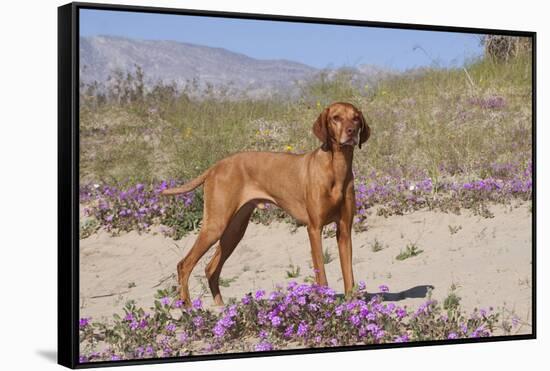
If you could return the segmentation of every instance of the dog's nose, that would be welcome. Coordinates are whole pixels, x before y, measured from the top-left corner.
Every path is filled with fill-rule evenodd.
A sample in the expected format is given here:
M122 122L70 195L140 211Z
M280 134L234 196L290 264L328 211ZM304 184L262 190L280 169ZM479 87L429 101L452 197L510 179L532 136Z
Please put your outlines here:
M352 136L354 134L355 130L354 128L350 127L349 126L346 130L347 134L350 136Z

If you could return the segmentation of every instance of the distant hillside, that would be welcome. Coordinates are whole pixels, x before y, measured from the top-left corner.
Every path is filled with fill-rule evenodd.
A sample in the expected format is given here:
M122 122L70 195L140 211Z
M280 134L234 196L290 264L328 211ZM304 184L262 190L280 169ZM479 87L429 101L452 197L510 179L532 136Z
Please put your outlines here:
M136 64L142 68L149 86L160 80L167 83L174 82L181 87L194 79L198 82L200 88L204 89L208 83L215 87L225 86L253 97L265 96L275 93L291 93L297 90L297 83L303 82L322 72L327 72L330 77L338 70L322 70L297 62L285 60L260 60L224 49L171 41L139 40L110 36L80 37L80 73L81 81L86 83L97 81L102 84L107 83L109 76L117 69L125 72L134 70ZM353 74L353 80L359 84L373 83L395 72L377 66L363 65L354 68L345 68Z

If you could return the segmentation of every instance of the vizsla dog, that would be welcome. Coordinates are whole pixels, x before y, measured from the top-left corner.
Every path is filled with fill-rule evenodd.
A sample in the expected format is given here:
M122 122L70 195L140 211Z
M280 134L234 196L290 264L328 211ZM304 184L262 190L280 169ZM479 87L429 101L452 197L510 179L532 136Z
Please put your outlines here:
M354 147L367 141L371 131L361 112L351 104L339 102L331 105L324 110L313 125L313 133L322 141L322 146L311 152L299 155L287 153L257 152L244 152L235 154L219 161L198 177L180 187L163 190L164 196L186 193L204 183L204 213L202 227L191 250L177 265L178 278L180 286L180 296L186 305L190 304L188 281L192 270L199 260L215 243L219 241L214 255L206 268L206 275L216 305L223 305L219 284L220 273L224 264L244 235L252 212L259 205L269 203L277 205L307 227L317 285L327 285L322 252L321 236L322 228L333 221L338 226L336 234L345 292L349 293L353 287L351 228L355 211L354 186L352 164Z

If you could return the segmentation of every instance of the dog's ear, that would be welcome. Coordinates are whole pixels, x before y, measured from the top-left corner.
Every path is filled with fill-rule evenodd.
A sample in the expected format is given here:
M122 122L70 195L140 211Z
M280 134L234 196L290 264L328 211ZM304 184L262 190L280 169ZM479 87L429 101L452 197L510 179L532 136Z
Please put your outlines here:
M315 122L313 126L313 132L320 140L325 147L328 143L329 138L328 127L328 117L329 109L325 108L319 116Z
M366 142L370 136L370 128L367 123L362 112L360 111L359 110L359 115L361 123L360 133L359 148L361 148L362 144Z

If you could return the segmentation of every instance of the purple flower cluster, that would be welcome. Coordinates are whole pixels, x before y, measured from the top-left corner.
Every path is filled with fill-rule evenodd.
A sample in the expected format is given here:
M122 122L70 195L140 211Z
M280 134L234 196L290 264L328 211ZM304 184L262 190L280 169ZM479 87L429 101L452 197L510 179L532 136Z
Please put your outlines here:
M84 318L80 318L79 323L79 328L82 329L86 328L89 324L90 322L90 318L82 317Z
M395 175L381 174L373 172L367 176L356 176L356 223L362 223L366 221L368 209L374 206L380 206L388 214L400 214L426 207L446 211L452 207L459 208L474 208L480 204L489 202L496 203L506 203L513 199L530 200L532 193L532 165L530 161L522 167L516 164L491 164L486 172L496 174L479 179L471 180L454 176L443 176L436 182L424 174L420 174L416 180L411 180Z
M506 101L504 97L500 96L490 96L486 97L480 97L472 98L468 101L471 105L475 105L485 109L503 109L506 105Z
M285 289L279 287L268 295L261 291L247 295L236 304L226 306L221 311L203 309L201 301L195 301L191 307L185 308L177 305L178 300L165 300L165 295L147 312L131 303L126 304L124 317L115 316L114 323L90 323L88 318L81 319L80 336L83 362L113 359L129 359L243 351L266 351L298 346L307 347L327 347L347 345L384 343L491 336L499 315L485 310L476 311L468 317L457 308L444 311L434 300L428 300L415 310L411 311L394 303L384 303L382 297L369 295L362 289L356 290L350 298L344 300L328 287L290 282ZM380 291L385 292L390 291L386 285L380 285Z
M235 318L237 315L236 305L232 305L224 310L221 318L217 322L213 330L214 336L219 339L223 337L227 332L231 330L236 323Z
M81 185L80 190L80 203L84 206L83 211L85 216L92 217L96 219L102 227L109 231L127 231L136 230L140 231L147 230L154 224L162 224L169 227L163 231L167 234L172 234L174 228L180 227L179 223L192 215L199 221L202 217L202 205L194 206L195 192L169 197L160 196L162 190L181 184L173 179L168 182L164 181L158 184L147 186L141 183L130 187L93 184ZM192 220L186 227L191 231L195 226Z

